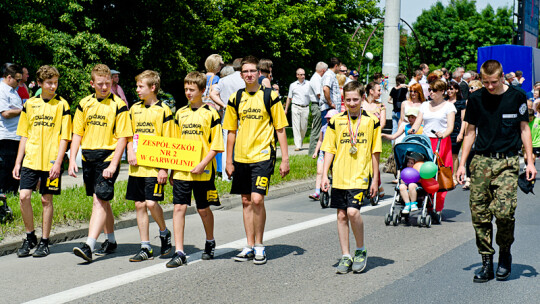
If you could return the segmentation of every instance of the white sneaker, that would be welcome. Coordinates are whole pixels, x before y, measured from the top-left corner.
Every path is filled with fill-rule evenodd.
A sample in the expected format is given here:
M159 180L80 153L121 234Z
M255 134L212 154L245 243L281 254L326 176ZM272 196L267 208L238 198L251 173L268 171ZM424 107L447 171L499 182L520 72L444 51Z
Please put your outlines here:
M254 247L255 255L253 261L253 263L259 265L264 264L267 262L265 250L265 247Z
M404 209L402 211L403 214L409 214L409 213L411 209L411 203L409 202L410 203L406 203Z
M412 202L414 203L411 203L411 206L410 211L416 211L418 210L418 206L416 202Z

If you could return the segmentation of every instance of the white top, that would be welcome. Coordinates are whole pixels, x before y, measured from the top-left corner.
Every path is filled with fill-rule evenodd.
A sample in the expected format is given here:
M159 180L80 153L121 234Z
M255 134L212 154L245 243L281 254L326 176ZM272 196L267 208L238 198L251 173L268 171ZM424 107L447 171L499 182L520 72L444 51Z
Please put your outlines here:
M8 85L4 81L0 81L0 113L10 110L15 109L22 109L23 105L22 101L20 97L15 89ZM20 141L20 136L16 135L16 132L18 125L20 115L12 118L7 119L0 115L0 140L15 140Z
M289 89L288 98L291 98L293 104L301 106L308 106L310 101L310 97L309 95L311 88L310 84L308 80L304 80L301 84L298 80L291 84Z
M423 115L423 134L429 137L435 138L437 136L430 131L443 132L447 129L447 114L452 112L456 113L457 111L453 103L447 101L443 101L443 105L438 111L432 112L429 108L429 102L425 102L421 105L419 110Z
M322 78L318 73L314 73L309 81L311 89L309 97L311 101L316 103L317 104L319 103L319 99L316 95L322 95L321 84Z
M227 76L220 79L215 89L216 91L220 93L220 97L225 106L227 105L229 98L232 94L236 94L239 89L245 88L245 82L240 75L240 71L236 71L232 74Z

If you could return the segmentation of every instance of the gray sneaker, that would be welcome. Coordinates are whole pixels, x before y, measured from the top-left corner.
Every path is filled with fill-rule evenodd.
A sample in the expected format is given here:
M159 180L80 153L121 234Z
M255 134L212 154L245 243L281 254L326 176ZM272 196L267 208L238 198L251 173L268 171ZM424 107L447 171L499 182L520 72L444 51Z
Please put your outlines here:
M353 259L352 269L354 273L358 273L362 272L365 268L367 263L367 250L355 250L355 255Z
M338 267L337 265L336 273L340 274L344 274L348 273L351 269L351 268L353 261L351 258L347 257L342 257L340 261Z

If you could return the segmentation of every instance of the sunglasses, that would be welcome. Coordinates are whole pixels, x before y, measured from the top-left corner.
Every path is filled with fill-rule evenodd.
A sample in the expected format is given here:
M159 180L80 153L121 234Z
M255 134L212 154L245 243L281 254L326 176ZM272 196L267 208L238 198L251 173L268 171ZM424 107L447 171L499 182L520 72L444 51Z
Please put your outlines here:
M435 89L429 88L428 91L431 92L438 92L440 91Z
M344 73L348 71L346 70L340 70L340 72L344 72Z

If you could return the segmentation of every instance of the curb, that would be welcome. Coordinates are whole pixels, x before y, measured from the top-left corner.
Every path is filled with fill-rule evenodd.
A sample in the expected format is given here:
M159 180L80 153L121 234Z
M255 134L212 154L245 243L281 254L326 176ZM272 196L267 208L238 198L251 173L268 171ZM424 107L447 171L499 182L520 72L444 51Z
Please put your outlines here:
M291 182L287 182L286 185L277 185L273 187L266 198L266 200L279 198L293 194L313 189L315 181L314 179L309 179ZM51 232L50 239L50 243L53 244L69 241L75 239L86 237L88 233L88 223L72 226L68 226L58 227ZM119 218L115 220L115 230L133 227L137 226L136 212L132 211L123 215ZM221 206L213 207L212 210L227 210L242 205L240 195L234 195L226 194L221 200ZM15 252L20 247L21 241L19 237L9 237L9 239L0 243L0 256L7 255ZM168 220L172 218L174 206L173 204L162 205L165 219ZM187 207L186 215L197 214L196 207L194 205ZM151 215L150 222L153 222Z

